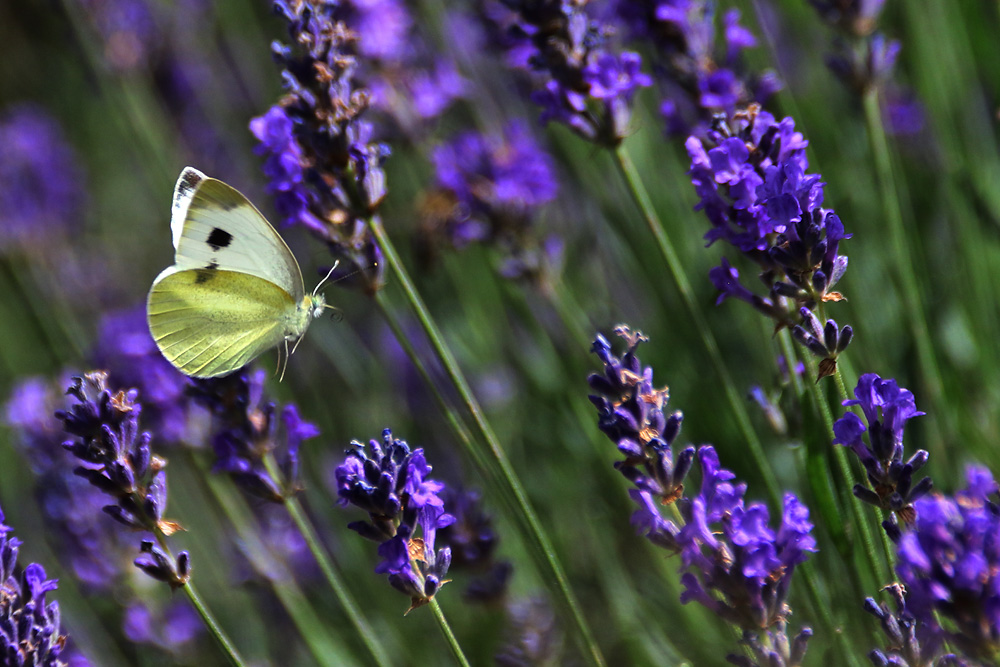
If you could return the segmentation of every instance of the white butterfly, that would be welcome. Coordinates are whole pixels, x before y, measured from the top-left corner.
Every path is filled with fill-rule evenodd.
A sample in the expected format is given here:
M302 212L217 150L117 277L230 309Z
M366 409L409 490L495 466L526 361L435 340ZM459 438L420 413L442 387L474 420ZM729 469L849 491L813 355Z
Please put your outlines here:
M147 319L152 336L165 358L186 375L202 378L220 376L237 370L271 347L284 343L287 363L288 343L299 340L311 322L326 306L323 295L305 293L300 267L285 242L247 198L232 187L189 166L181 172L173 194L171 228L176 262L156 277L147 299Z

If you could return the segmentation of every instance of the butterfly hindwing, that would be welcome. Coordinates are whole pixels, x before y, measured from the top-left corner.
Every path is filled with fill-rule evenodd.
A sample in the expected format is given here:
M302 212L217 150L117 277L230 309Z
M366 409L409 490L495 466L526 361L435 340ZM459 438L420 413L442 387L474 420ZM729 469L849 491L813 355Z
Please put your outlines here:
M238 191L221 181L207 177L198 170L188 167L182 173L175 186L171 225L175 251L175 268L179 270L220 269L257 276L276 285L287 292L294 301L299 302L304 295L303 280L297 263L288 246L251 202Z
M287 319L297 306L284 289L270 281L247 273L215 269L179 269L175 266L167 269L156 279L148 296L147 311L150 330L157 345L166 358L183 372L194 377L212 377L232 372L284 339Z

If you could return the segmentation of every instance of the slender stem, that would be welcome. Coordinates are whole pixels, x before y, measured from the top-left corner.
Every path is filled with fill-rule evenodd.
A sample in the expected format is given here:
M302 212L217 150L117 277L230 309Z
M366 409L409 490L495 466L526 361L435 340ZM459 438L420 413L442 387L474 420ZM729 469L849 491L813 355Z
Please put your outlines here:
M232 485L226 485L218 475L201 475L196 478L208 495L213 498L221 511L227 518L239 536L249 561L268 583L298 629L301 636L309 648L317 664L332 667L345 663L347 656L345 649L327 629L285 565L271 557L258 532L252 529L253 519L246 505ZM184 449L188 455L192 455L191 449Z
M914 254L909 235L904 227L898 192L893 171L889 145L883 125L877 87L873 87L863 96L864 111L878 182L880 196L889 230L896 268L902 288L902 295L914 337L923 379L933 405L941 407L944 394L944 384L937 362L916 274L913 264ZM942 448L944 441L939 434L932 434L928 444L928 450L942 458L944 454ZM945 424L944 431L951 433L949 410L941 408L938 412ZM928 428L936 428L933 422Z
M368 218L368 226L392 271L398 279L403 290L449 379L457 389L479 432L485 441L492 465L485 470L506 494L519 518L518 525L534 548L531 552L540 568L548 574L543 578L548 582L561 604L570 613L577 638L587 660L594 665L606 664L570 586L550 540L529 501L518 478L451 352L444 342L442 335L414 286L393 245L385 233L377 215Z
M715 339L696 301L680 260L654 208L635 166L623 147L619 146L613 153L614 159L654 238L673 278L691 319L705 346L717 374L723 385L729 404L760 474L772 503L777 507L781 507L782 495L760 441L754 430L744 402L727 369Z
M409 338L403 330L398 318L388 305L383 292L379 291L375 296L375 301L382 315L399 343L421 377L430 389L442 410L449 424L467 450L475 456L478 465L485 467L486 463L482 458L481 452L473 446L474 439L468 428L456 413L432 376L413 346Z
M456 660L456 662L464 667L469 667L469 663L464 654L461 647L456 639L436 598L430 599L430 605L440 628Z
M237 667L243 667L245 663L233 644L215 620L197 592L193 583L189 581L182 587L204 623L226 657L230 665Z
M392 663L387 656L381 643L354 600L322 545L312 525L306 517L297 498L293 496L285 499L285 505L290 515L306 542L310 551L316 559L323 574L358 634L376 663L382 667L389 667ZM262 459L268 474L281 486L281 473L273 456L269 454Z

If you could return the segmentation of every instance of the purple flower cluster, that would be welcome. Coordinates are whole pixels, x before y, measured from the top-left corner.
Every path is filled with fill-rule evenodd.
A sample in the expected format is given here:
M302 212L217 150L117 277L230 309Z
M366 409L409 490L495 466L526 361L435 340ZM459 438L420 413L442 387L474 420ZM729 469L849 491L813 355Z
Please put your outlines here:
M373 126L362 118L370 103L369 91L356 87L356 36L338 16L339 3L326 0L278 0L275 5L288 21L292 45L273 44L274 57L283 68L282 76L288 93L263 115L252 120L249 128L260 142L258 153L267 156L264 167L279 215L288 224L302 224L326 242L333 255L345 261L342 276L359 271L369 292L377 291L383 283L383 269L378 250L366 226L366 219L375 214L387 191L383 163L389 152L387 146L373 142Z
M428 603L448 580L444 579L452 559L450 547L435 548L437 531L453 524L456 518L445 512L444 501L439 494L444 490L444 484L428 477L432 469L426 460L422 449L411 450L405 441L394 439L390 429L384 429L381 440L370 440L370 455L361 442L353 441L344 462L335 470L339 502L343 506L354 505L369 513L369 521L354 521L347 526L363 537L381 543L377 551L384 560L374 569L378 573L387 574L391 585L411 598L411 610Z
M455 519L452 523L440 529L437 537L440 544L449 546L452 555L451 569L455 571L464 570L480 575L467 586L464 597L469 602L491 603L501 600L506 593L514 566L508 561L496 559L499 537L493 525L493 518L484 509L481 495L473 490L445 487L439 493L444 503L444 510Z
M55 120L39 107L28 105L8 107L0 116L0 182L0 254L39 245L70 230L73 221L78 220L84 201L81 175L75 156Z
M652 543L682 556L682 603L695 600L744 631L744 643L761 655L761 664L799 664L811 632L807 627L791 643L784 635L784 622L790 611L786 601L795 567L806 560L808 552L816 551L808 510L792 493L785 493L782 521L777 531L769 527L768 507L761 503L744 503L745 484L734 484L735 474L721 467L714 447L704 445L696 452L702 475L701 491L694 497L683 497L683 481L695 456L694 447L686 448L673 463L670 444L680 431L681 413L662 414L668 391L652 389L652 368L643 368L634 351L643 337L619 326L618 333L628 341L628 351L619 360L602 337L598 337L593 348L605 364L605 374L590 376L590 387L601 394L590 398L598 409L600 429L614 441L627 459L615 465L637 488L629 492L639 507L631 521ZM659 506L676 503L682 523L662 517ZM774 646L784 647L780 653L770 654ZM780 657L783 663L770 662Z
M62 445L83 463L72 471L116 500L116 504L103 506L102 510L112 518L128 528L169 535L180 528L177 524L162 518L167 502L166 461L152 453L150 432L140 432L139 421L142 407L137 401L136 390L113 392L107 388L107 373L95 372L74 379L67 392L75 401L67 410L58 410L55 416L63 422L64 431L75 437ZM141 541L142 555L134 561L135 565L154 578L176 587L183 586L190 577L190 562L187 552L182 552L174 559L150 539Z
M916 520L912 530L904 532L898 540L897 571L900 582L907 590L906 606L917 621L933 632L937 627L937 619L941 620L945 639L951 646L970 658L990 662L1000 651L1000 511L997 482L986 468L971 465L966 472L967 488L950 497L935 494L922 497L915 502Z
M865 416L864 421L852 412L845 413L834 425L835 443L850 448L865 467L871 489L859 484L852 489L855 496L900 518L907 524L914 520L914 502L930 491L933 482L927 476L914 485L912 476L928 462L928 452L920 449L904 462L903 432L908 419L926 414L916 409L913 394L892 379L883 379L872 372L861 376L854 391L855 399L844 401L844 406L859 405ZM884 527L891 536L898 539L899 529L894 523L885 522ZM868 443L864 443L863 436L867 431Z
M704 140L691 135L685 143L692 162L690 173L700 201L696 208L704 211L713 228L704 235L709 244L724 239L761 268L760 279L768 289L768 296L757 295L740 283L738 271L724 257L721 265L710 271L710 278L720 293L718 304L730 297L744 301L774 320L776 327L792 327L795 338L821 359L820 377L834 372L836 358L849 344L854 333L849 325L839 329L831 319L823 327L811 312L821 303L841 300L843 295L832 290L847 269L847 257L839 254L839 242L850 237L835 212L822 208L824 184L819 174L809 174L805 148L808 142L795 130L792 118L776 121L773 116L754 105L729 121L719 118Z
M58 602L46 603L46 594L57 589L56 580L47 580L44 568L36 563L28 564L19 575L15 574L21 541L9 535L13 528L6 526L4 514L0 509L0 663L13 666L29 665L41 667L58 667L67 664L60 659L66 644L67 636L60 633L60 612Z
M120 562L125 560L130 541L124 527L101 518L101 508L108 503L103 493L81 477L72 474L75 460L62 446L65 436L53 414L65 405L64 393L65 381L56 385L37 378L29 378L16 386L6 405L5 423L18 435L14 441L29 463L35 476L35 495L44 517L47 532L57 547L56 551L64 557L64 564L88 592L108 591L117 583L121 571Z
M756 46L756 40L751 32L740 24L740 11L732 9L723 14L722 45L716 41L716 15L714 3L703 0L660 0L653 2L638 0L619 0L614 8L635 39L650 42L654 47L654 75L664 94L661 110L666 122L667 134L674 135L703 134L712 118L718 113L730 118L736 110L754 102L763 103L781 87L772 71L753 78L746 72L742 62L742 51Z
M494 21L506 27L505 36L508 46L538 77L538 86L531 99L543 107L542 120L563 123L580 136L599 145L612 148L618 145L630 130L633 98L638 89L652 85L652 79L641 71L641 58L637 53L617 51L610 43L613 27L587 14L585 3L565 2L561 0L501 0L506 12L492 11Z
M216 458L212 471L227 473L248 493L268 501L279 503L300 490L298 481L299 465L299 449L303 441L320 434L315 425L302 419L294 405L288 405L279 411L274 403L266 399L264 393L265 370L243 370L220 378L193 380L190 392L193 400L210 411L214 419L212 427L212 445ZM263 459L273 454L278 455L283 480L276 480L267 472Z
M810 0L820 17L838 31L839 37L834 41L833 50L827 59L827 66L846 86L860 96L873 87L885 82L891 74L901 47L897 40L891 40L875 31L885 0L860 0L853 2L822 0Z
M441 196L432 198L435 204L426 216L425 235L427 243L432 244L439 237L444 237L456 248L460 249L471 243L484 243L497 247L504 257L501 274L508 278L542 280L558 270L562 255L562 243L554 236L540 242L532 234L539 207L555 198L558 187L551 158L537 143L528 128L517 122L507 125L502 135L486 135L475 132L463 133L434 151L433 160Z
M615 467L637 488L629 493L641 505L647 503L646 495L664 504L672 503L680 497L684 489L683 481L690 469L695 453L695 447L687 447L674 459L671 445L679 433L683 416L679 410L668 415L663 412L669 397L668 388L658 389L653 388L653 372L651 367L643 368L636 354L637 346L647 339L639 332L633 332L623 325L614 329L628 344L626 352L620 359L614 355L607 340L598 334L591 348L606 366L603 374L593 374L587 379L591 389L597 393L588 397L598 410L598 426L617 446L626 459L615 463Z
M869 654L870 661L877 667L908 667L912 665L935 665L935 667L965 667L968 663L953 654L940 655L944 640L944 636L935 618L929 623L918 621L907 606L907 595L905 587L897 582L884 588L893 601L894 610L885 602L878 603L874 598L867 598L864 603L864 610L879 619L882 631L886 638L887 643L884 649L873 649Z
M134 387L143 398L143 420L146 427L157 434L158 440L165 444L176 444L189 440L191 403L185 394L191 380L167 361L159 351L150 333L144 306L105 315L101 320L97 343L93 357L94 365L107 370L111 381L116 385Z

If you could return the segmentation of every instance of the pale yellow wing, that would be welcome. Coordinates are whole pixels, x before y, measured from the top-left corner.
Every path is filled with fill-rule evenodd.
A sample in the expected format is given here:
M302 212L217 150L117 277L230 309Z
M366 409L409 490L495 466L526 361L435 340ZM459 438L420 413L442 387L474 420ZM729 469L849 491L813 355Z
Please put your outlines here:
M289 294L273 282L246 273L214 269L181 270L175 266L167 269L157 277L148 295L147 314L150 331L163 356L185 374L195 377L212 377L227 374L240 368L268 349L283 341L288 320L293 317L296 307Z

